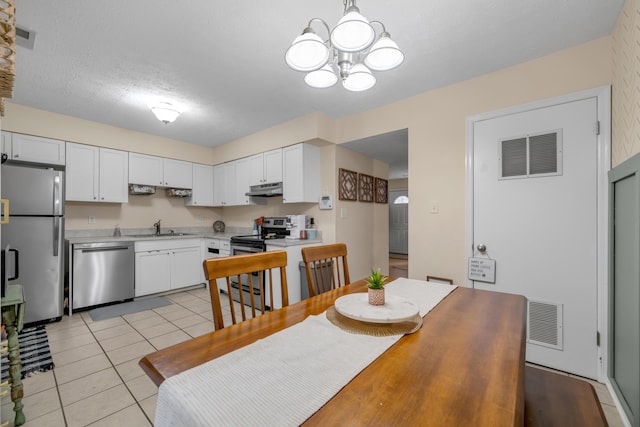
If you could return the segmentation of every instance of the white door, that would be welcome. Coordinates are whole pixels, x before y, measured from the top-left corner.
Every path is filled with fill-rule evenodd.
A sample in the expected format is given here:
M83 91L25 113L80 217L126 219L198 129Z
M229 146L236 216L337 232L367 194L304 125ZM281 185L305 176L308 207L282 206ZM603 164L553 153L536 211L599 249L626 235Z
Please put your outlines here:
M598 175L597 98L594 97L475 122L473 128L473 243L476 257L493 259L496 263L495 284L473 281L474 288L525 295L528 300L526 357L528 361L595 379L599 373L597 341L598 309L597 253L598 203ZM478 252L478 245L485 245L486 253Z
M399 254L408 254L408 194L407 190L391 190L389 193L389 252Z

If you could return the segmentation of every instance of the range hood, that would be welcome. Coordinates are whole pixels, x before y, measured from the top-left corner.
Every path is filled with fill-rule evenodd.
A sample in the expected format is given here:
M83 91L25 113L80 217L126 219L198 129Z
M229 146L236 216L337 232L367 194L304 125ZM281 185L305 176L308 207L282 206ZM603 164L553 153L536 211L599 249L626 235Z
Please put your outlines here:
M259 185L251 186L249 192L245 193L246 196L256 196L265 197L278 196L283 194L283 189L282 182L276 182L278 183L263 184Z

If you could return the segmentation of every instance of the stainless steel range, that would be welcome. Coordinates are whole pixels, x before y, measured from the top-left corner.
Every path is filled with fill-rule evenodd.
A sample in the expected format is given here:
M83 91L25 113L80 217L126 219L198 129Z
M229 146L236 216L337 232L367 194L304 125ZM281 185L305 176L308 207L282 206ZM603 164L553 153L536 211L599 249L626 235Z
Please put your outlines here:
M230 255L238 255L262 252L266 251L266 241L270 239L284 239L289 233L286 223L288 217L265 217L259 234L255 235L246 235L232 236L230 240ZM250 301L251 295L253 295L255 307L261 307L260 296L260 282L258 272L248 277L242 276L242 284L243 298L246 305L250 305ZM239 291L240 287L236 278L232 278L232 298L236 301L240 302ZM269 300L264 289L262 294L268 302ZM263 272L263 283L265 283ZM269 308L265 303L265 307Z

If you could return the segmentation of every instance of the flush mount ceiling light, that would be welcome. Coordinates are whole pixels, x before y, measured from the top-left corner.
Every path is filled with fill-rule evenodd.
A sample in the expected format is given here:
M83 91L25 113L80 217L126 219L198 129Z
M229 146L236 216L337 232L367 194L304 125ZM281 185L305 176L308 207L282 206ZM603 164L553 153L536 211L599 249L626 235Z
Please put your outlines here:
M380 21L369 21L361 14L354 0L344 0L344 14L334 29L330 30L328 24L320 18L311 19L301 35L296 38L285 54L285 60L288 66L294 70L307 73L304 80L308 85L317 88L325 88L333 86L338 80L338 74L345 88L352 91L363 91L375 86L376 78L370 71L386 71L398 67L404 60L404 55ZM327 30L328 39L324 42L311 27L313 22L321 22ZM376 41L376 34L372 24L380 24L382 31Z
M151 110L157 118L159 120L166 124L171 123L176 120L176 118L182 113L178 109L171 104L167 102L160 102L155 104L150 107Z

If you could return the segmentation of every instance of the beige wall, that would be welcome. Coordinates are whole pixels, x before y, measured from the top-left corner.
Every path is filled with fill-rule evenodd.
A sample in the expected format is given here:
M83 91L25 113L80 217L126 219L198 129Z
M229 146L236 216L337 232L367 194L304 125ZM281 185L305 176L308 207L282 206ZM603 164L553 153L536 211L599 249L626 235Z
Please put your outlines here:
M210 148L103 124L15 104L8 102L3 122L3 130L53 138L68 141L91 145L161 156L200 163L213 164L213 154Z
M489 74L407 99L339 121L336 142L344 142L408 127L409 143L409 249L409 277L422 278L428 273L452 277L457 284L466 284L465 221L465 168L466 118L476 114L610 84L611 80L611 38L605 37L585 44ZM439 215L428 214L430 199L439 201Z
M210 148L142 133L14 104L7 103L6 114L3 120L3 130L53 138L79 143L155 155L202 163L213 163L213 154ZM166 198L163 188L157 188L157 194L152 196L130 196L127 204L67 202L66 207L66 221L65 228L69 230L86 229L108 229L118 226L125 228L151 228L156 219L162 219L162 227L197 227L210 226L216 220L221 218L222 212L220 208L185 207L183 198ZM95 223L88 224L88 216L95 216Z
M388 275L388 204L383 204L354 201L338 200L337 195L334 202L336 217L336 242L342 242L347 244L350 275L354 278L361 278L368 274L372 268L381 268L382 272ZM338 146L336 150L336 169L342 168L376 177L388 177L388 165L348 149Z
M156 188L156 195L141 195L129 196L129 202L124 204L110 203L66 202L65 230L94 229L110 229L116 226L123 228L148 228L151 232L153 223L161 219L162 230L181 227L211 227L215 220L221 219L221 208L184 207L184 198L166 197L163 188ZM89 216L94 216L96 220L92 225L88 223Z
M640 151L640 123L638 119L640 115L640 44L640 1L626 0L612 33L613 58L612 75L612 165L614 166L629 158Z
M388 190L401 190L408 189L408 179L395 179L393 180L389 180L388 185Z
M338 144L408 127L409 154L410 200L409 276L420 279L429 273L451 277L459 284L465 284L465 170L466 118L472 115L609 84L612 80L612 42L609 36L585 44L473 79L406 99L344 119L334 120L322 114L313 114L293 120L214 149L210 149L9 104L3 126L7 130L48 136L85 143L197 161L208 158L214 164L262 151L303 141L325 141ZM379 241L377 232L388 229L388 206L337 201L337 168L342 167L383 177L388 166L343 153L341 147L323 148L323 191L333 195L335 210L321 212L313 205L294 206L278 206L275 198L263 211L245 207L204 209L208 218L213 219L219 214L228 224L249 226L251 218L263 212L303 213L315 216L327 242L346 241L349 245L349 260L356 278L372 266L383 265L382 252L388 250L388 240ZM192 218L194 214L171 204L176 202L157 197L150 202L138 201L117 207L106 207L105 222L113 221L117 214L113 210L121 209L121 215L133 224L145 226L160 213L168 216L167 223ZM93 206L70 204L68 221L72 227L80 226ZM440 212L436 215L427 215L430 199L439 201ZM338 218L341 207L348 207L347 219Z

